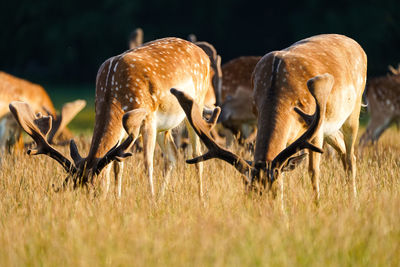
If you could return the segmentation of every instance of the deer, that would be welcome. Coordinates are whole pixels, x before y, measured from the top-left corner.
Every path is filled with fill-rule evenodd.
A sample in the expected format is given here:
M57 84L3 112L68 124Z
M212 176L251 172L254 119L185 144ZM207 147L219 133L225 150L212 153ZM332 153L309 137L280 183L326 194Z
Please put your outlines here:
M242 143L254 142L257 131L256 127L257 123L257 119L252 95L252 91L251 76L256 65L261 58L261 56L242 56L229 61L222 65L222 79L221 102L221 113L218 119L218 123L220 123L226 128L230 130L234 135L239 136L239 142Z
M117 186L117 195L121 197L121 186L123 163L132 154L127 151L140 134L143 140L144 161L148 179L149 191L152 197L156 196L153 181L153 158L156 141L167 159L164 177L164 185L169 178L169 174L178 159L171 135L171 130L182 122L186 117L178 102L169 92L170 87L178 88L195 99L202 108L207 91L212 84L211 79L210 60L201 48L190 42L178 38L170 37L153 41L108 59L99 68L96 79L95 113L95 124L90 147L87 157L81 157L73 138L70 143L70 154L72 161L48 144L46 140L46 135L51 129L51 119L44 116L36 118L25 103L17 102L10 103L10 109L20 125L35 141L37 145L36 149L27 152L32 155L45 154L60 163L69 176L64 180L63 187L72 180L74 188L82 185L87 186L93 185L105 167L107 192L109 187L111 166L114 166L114 175ZM188 123L188 129L192 147L192 155L199 155L201 151L199 139ZM198 177L198 190L200 198L203 194L202 175L202 163L196 165Z
M84 100L77 100L63 105L61 113L58 115L49 96L43 87L12 75L4 72L0 72L0 93L1 97L0 104L0 139L1 149L10 151L13 149L18 150L22 150L24 146L22 138L22 131L15 121L8 108L9 103L15 100L29 102L35 113L46 114L52 116L54 122L54 126L48 137L47 141L51 144L60 145L65 145L72 136L67 126L72 119L85 107L86 103Z
M306 148L309 152L309 165L308 170L311 178L315 200L320 199L319 184L320 171L319 167L323 143L327 142L339 153L345 170L351 181L349 185L354 197L357 197L356 180L356 158L353 152L359 126L359 117L363 93L366 81L367 57L361 46L351 38L336 34L324 34L311 37L297 42L285 49L268 53L257 63L252 76L253 96L258 112L258 128L253 161L248 161L217 144L209 134L219 116L220 108L215 108L210 119L204 120L201 114L201 107L187 94L174 88L170 90L182 106L190 123L207 148L207 152L201 156L185 161L190 164L201 162L214 158L223 160L232 165L243 175L246 184L259 185L263 189L271 189L278 180L283 205L283 173L295 169L306 157L307 153L296 154Z
M369 79L367 83L366 96L368 110L370 114L370 119L366 130L360 138L359 147L359 152L362 152L365 146L370 142L374 145L386 129L393 123L400 123L400 101L399 97L400 89L400 64L397 69L389 66L391 73L386 76L377 77Z

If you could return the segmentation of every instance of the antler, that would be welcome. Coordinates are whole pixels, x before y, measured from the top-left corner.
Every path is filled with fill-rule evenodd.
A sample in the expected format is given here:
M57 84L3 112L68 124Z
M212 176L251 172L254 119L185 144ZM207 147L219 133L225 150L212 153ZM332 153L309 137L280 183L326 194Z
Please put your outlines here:
M183 92L173 88L169 91L175 96L186 114L188 120L197 134L209 150L205 154L185 162L192 164L208 160L214 158L218 158L223 160L234 166L241 174L248 174L252 170L251 163L250 164L237 155L228 150L225 149L218 145L209 133L214 126L220 113L220 107L215 108L209 120L205 121L202 117L202 113L199 107L190 96Z
M28 155L34 155L45 154L54 159L61 164L66 171L72 173L76 173L76 169L69 160L51 146L47 141L48 134L51 130L52 126L52 116L41 116L43 115L36 116L28 104L23 102L15 101L9 104L9 108L11 112L19 124L24 130L28 135L30 135L37 145L36 149L28 150Z
M126 150L130 147L134 140L134 136L130 135L128 137L122 144L118 145L118 143L105 154L99 161L96 167L95 172L96 175L100 173L102 169L114 160L118 161L119 162L123 161L123 160L128 157L133 155L129 152L125 153Z
M307 83L308 88L315 100L316 104L316 109L313 115L306 114L295 106L294 110L304 119L309 126L305 133L301 136L294 142L276 156L272 162L272 168L284 166L286 161L294 154L303 149L309 149L315 152L323 153L323 150L311 144L309 141L313 139L321 126L323 119L325 115L326 103L331 90L333 85L334 79L332 75L328 74L317 76L309 80Z

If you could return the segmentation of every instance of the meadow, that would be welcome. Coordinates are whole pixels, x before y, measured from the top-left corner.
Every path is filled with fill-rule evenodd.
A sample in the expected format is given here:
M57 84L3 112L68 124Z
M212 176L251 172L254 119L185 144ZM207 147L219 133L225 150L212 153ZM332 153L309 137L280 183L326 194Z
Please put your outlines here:
M306 163L284 177L284 211L282 211L279 198L274 199L270 196L246 193L240 176L233 167L219 160L208 161L204 165L204 179L205 195L202 202L198 198L195 168L184 163L185 155L181 153L178 166L173 172L170 185L164 196L152 199L149 194L142 153L137 153L127 160L123 174L123 187L121 199L116 198L112 188L107 194L100 185L94 190L79 189L56 193L52 185L60 186L66 175L58 164L45 156L29 156L25 154L7 155L1 159L0 178L0 266L249 266L398 266L400 262L400 148L399 133L394 127L383 134L377 146L367 148L362 158L358 159L357 174L358 199L353 199L347 185L344 171L338 159L324 154L321 169L321 198L317 206L314 201ZM89 103L87 111L80 114L72 128L77 135L77 143L80 150L88 152L90 140L90 126L93 121L93 104ZM161 186L163 161L161 153L157 147L155 162L155 174L157 189ZM252 155L239 147L232 148L250 160ZM63 154L68 154L68 148L62 148ZM79 120L88 128L79 126Z

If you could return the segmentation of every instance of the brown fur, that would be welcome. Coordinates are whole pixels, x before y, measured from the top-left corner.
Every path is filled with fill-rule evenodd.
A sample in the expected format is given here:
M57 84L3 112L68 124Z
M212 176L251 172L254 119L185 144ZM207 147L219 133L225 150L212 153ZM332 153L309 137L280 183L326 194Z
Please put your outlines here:
M306 86L308 79L324 73L330 73L334 78L334 84L326 105L326 111L324 124L319 133L312 143L322 148L323 139L337 137L340 131L345 137L334 144L339 153L343 156L346 170L351 172L353 188L355 193L355 167L354 144L357 135L359 115L362 95L365 85L367 62L366 56L362 48L354 40L341 35L330 34L315 36L298 42L286 49L269 53L260 60L253 73L254 97L258 110L258 130L255 154L255 162L270 162L289 144L293 142L304 132L307 126L303 119L292 108L297 107L309 114L315 110L315 102ZM319 168L320 154L312 153L310 157L310 165L309 169L317 196L319 195Z
M383 132L394 122L398 124L400 121L400 75L397 70L391 68L392 74L388 74L387 76L377 77L369 79L367 84L366 95L368 106L368 110L370 114L370 120L366 130L360 139L360 149L361 149L370 142L374 143L378 141Z

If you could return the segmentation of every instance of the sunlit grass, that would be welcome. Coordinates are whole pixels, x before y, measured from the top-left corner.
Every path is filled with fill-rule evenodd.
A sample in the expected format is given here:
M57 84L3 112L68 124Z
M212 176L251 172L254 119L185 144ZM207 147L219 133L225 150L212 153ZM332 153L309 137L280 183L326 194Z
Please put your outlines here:
M398 132L392 128L380 141L377 147L367 148L363 158L359 160L357 180L358 200L353 202L347 186L343 169L337 159L324 158L321 168L321 199L318 205L314 204L311 184L304 164L293 172L285 176L284 213L280 207L280 202L269 197L246 194L239 175L232 167L220 161L214 160L205 163L204 181L205 195L203 203L198 198L195 168L185 164L182 156L171 180L170 186L164 197L153 202L149 195L142 154L136 154L126 162L124 173L122 199L116 199L112 191L106 195L100 191L88 192L80 190L55 193L51 185L60 185L65 175L56 162L44 156L8 155L2 159L0 174L0 266L42 265L95 266L267 266L322 266L398 266L400 262L400 171L400 145ZM162 158L158 149L155 161L155 174L158 188L161 183ZM89 146L89 137L80 137L77 142L80 148L87 151Z

